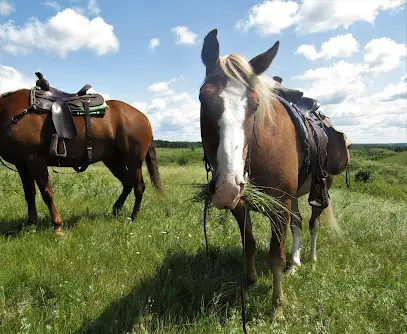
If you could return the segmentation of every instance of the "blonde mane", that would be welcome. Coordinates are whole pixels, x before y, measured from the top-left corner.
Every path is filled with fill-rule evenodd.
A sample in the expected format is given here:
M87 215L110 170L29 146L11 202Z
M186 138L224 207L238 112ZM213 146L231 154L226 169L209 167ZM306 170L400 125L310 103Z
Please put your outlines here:
M219 59L220 66L225 75L230 79L249 87L257 93L259 100L259 105L255 117L256 127L257 125L260 129L266 119L272 120L272 115L277 101L278 103L276 91L283 88L278 82L269 78L265 75L261 75L259 76L255 74L250 64L244 56L237 54L230 54Z

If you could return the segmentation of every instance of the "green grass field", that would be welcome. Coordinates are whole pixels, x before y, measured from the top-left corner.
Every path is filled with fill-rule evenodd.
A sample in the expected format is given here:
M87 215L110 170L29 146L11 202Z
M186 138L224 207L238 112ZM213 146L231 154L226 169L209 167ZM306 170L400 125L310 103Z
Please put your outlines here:
M56 237L45 205L37 194L37 203L40 219L38 227L10 234L26 218L26 205L18 175L2 168L0 174L0 329L0 333L241 333L240 303L241 247L239 229L231 214L212 209L209 216L208 231L212 269L212 295L210 295L202 221L203 205L190 201L196 190L191 184L206 182L201 149L157 149L160 169L167 196L166 201L160 201L155 194L145 173L147 186L140 214L134 222L128 222L127 218L133 205L133 193L129 196L121 216L114 218L111 213L111 207L121 190L120 184L102 164L96 164L80 175L51 175L57 206L65 222L65 237ZM305 197L301 199L304 228L302 242L302 266L294 276L284 276L283 285L285 296L285 323L270 323L271 291L271 275L266 261L270 231L270 223L258 214L253 214L253 228L257 242L257 267L260 280L245 291L249 333L407 333L407 164L400 163L405 153L373 152L369 150L352 150L351 191L346 188L344 174L337 177L331 195L336 216L347 237L342 241L328 229L323 218L318 241L318 263L315 269L306 260L309 244L307 222L311 213ZM361 170L372 174L371 182L355 182L354 177ZM286 250L289 256L292 237L288 234Z

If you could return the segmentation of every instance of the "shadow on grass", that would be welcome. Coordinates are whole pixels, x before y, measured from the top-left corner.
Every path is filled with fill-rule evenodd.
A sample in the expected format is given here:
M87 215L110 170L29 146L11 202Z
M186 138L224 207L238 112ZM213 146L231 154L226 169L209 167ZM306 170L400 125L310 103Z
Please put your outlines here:
M240 292L241 266L241 250L237 247L229 250L217 248L210 251L212 279L212 296L210 293L206 251L203 250L195 254L189 254L183 251L169 254L152 277L139 283L130 293L108 305L98 318L85 320L82 327L74 333L111 333L144 332L145 328L149 333L162 330L169 326L186 326L202 317L208 317L208 312L217 314L221 320L225 320L231 315L230 308L240 309L241 305ZM271 278L266 260L268 254L261 252L256 255L257 272L261 275L266 275ZM251 286L247 294L266 296L269 292L271 280L267 284L257 283ZM247 318L249 322L256 315L251 312L250 305L247 305ZM249 286L245 285L247 291Z
M39 231L43 231L49 229L51 230L53 225L51 219L48 215L43 217L39 217L37 222L34 226L34 224L27 225L26 217L19 219L11 219L0 218L0 235L10 237L18 237L32 229ZM67 230L75 227L81 220L85 219L89 221L110 218L114 218L113 214L107 216L106 212L92 212L84 213L82 214L78 214L67 216L64 222L63 229Z

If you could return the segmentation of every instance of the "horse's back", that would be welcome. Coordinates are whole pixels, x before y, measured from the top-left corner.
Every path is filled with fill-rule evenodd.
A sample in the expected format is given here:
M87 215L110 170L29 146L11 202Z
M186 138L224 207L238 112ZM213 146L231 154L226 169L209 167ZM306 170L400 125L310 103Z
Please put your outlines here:
M145 114L125 102L117 100L108 100L106 102L108 106L106 112L109 113L109 118L111 119L111 123L116 125L117 136L123 135L133 137L138 141L142 142L146 142L150 143L152 136L152 128L150 122Z

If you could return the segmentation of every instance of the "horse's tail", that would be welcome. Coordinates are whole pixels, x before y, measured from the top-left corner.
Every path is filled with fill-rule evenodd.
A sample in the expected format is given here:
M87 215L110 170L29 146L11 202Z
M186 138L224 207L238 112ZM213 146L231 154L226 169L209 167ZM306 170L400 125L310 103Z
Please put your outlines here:
M332 205L332 201L330 198L328 201L328 206L323 210L323 214L325 215L329 228L333 231L341 238L345 237L342 229L339 225L333 211Z
M155 149L153 141L153 137L152 139L146 156L146 162L151 182L153 186L160 195L164 195L164 190L161 183L159 171L158 167L158 163Z

